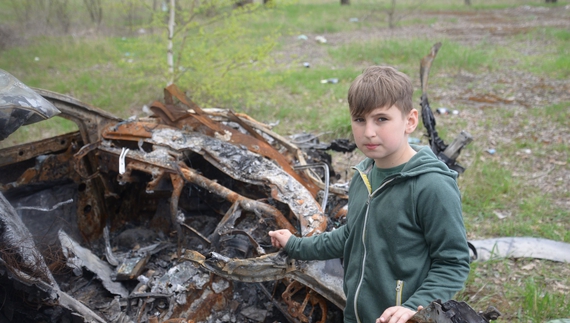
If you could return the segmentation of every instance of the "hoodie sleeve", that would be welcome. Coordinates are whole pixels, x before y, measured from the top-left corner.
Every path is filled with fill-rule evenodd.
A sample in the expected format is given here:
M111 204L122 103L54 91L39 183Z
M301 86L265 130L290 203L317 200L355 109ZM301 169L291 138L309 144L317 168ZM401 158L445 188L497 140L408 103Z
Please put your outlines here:
M462 214L460 193L455 180L451 177L434 174L428 174L417 188L417 221L423 230L431 261L431 266L427 276L421 285L403 305L415 310L418 305L427 306L431 302L437 299L444 301L451 299L459 291L463 288L470 270L469 261L469 252Z
M292 236L288 241L284 249L292 258L302 260L323 260L337 258L341 258L343 255L344 246L348 235L348 225L344 225L333 231L323 233L309 237L300 237Z

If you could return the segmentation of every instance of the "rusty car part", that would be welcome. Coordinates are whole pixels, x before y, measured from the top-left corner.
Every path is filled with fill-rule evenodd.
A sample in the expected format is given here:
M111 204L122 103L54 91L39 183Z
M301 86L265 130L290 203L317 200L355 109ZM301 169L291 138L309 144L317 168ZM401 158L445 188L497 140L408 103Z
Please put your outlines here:
M198 264L214 274L228 279L245 282L260 282L290 278L302 283L315 290L321 295L340 308L344 308L346 301L342 287L342 271L338 259L323 261L302 261L289 259L282 253L274 253L250 259L239 259L226 257L212 251L207 257L195 251L188 250L181 258ZM289 309L304 307L299 304L293 305L289 297Z
M435 300L428 306L419 311L407 321L410 323L488 323L492 320L497 320L501 314L497 309L490 305L485 312L476 313L467 303L450 300L444 303L439 300Z
M0 150L0 189L13 214L1 214L0 221L20 217L19 232L9 239L4 235L4 249L11 244L16 248L21 239L34 242L11 258L3 254L0 273L12 272L7 280L2 278L3 293L34 293L42 297L27 298L35 305L33 313L17 306L8 313L8 319L23 322L43 320L49 322L80 317L84 322L118 322L141 321L171 322L185 320L198 322L217 319L243 322L269 315L295 323L301 321L288 313L293 308L317 307L331 313L341 313L344 302L341 261L297 263L298 268L283 275L270 275L273 269L258 258L275 256L266 232L284 227L305 237L332 228L325 213L346 202L346 192L324 194L327 178L314 172L303 151L262 124L247 116L223 110L202 110L172 88L166 91L164 107L170 112L149 118L122 120L72 98L45 90L34 89L61 111L59 116L77 123L77 132ZM191 252L197 254L217 254L228 261L225 267L207 266L185 258ZM299 298L284 301L283 294L295 280L308 288L298 290ZM19 259L33 254L46 260L15 266ZM311 320L322 320L322 314L307 312L304 317ZM255 304L275 304L275 308L259 309ZM239 276L240 270L227 268L250 268ZM262 283L250 283L260 277L265 277ZM325 297L317 303L316 292ZM269 299L266 290L276 290ZM329 316L342 320L342 314Z
M168 145L173 148L175 152L169 151L170 156L178 154L185 150L200 154L209 162L236 180L245 181L252 184L260 184L264 182L271 188L271 197L288 204L301 222L302 234L307 235L311 232L323 232L326 227L326 221L321 208L308 190L303 187L299 182L290 180L288 174L268 160L230 143L195 132L186 132L159 124L153 125L149 122L144 122L143 128L152 130L152 137L142 141L159 147ZM200 176L191 170L182 169L182 174L186 180L202 182L201 186L213 189L223 189L215 183L208 183L207 179L201 180ZM103 132L104 138L118 140L126 138L121 134L129 131L122 129L128 125L124 123ZM146 163L150 160L147 156L149 154L132 151L131 156L135 156ZM172 160L162 160L160 167L173 169L168 163ZM237 198L226 192L221 193L231 199ZM155 160L159 160L171 157L163 156ZM116 154L116 151L108 150L110 152Z
M311 318L314 314L316 308L321 313L321 317L318 323L322 323L326 322L327 316L327 305L323 298L311 290L305 293L302 303L300 303L294 300L295 295L300 291L307 288L307 287L298 282L294 281L288 285L284 293L283 294L284 302L288 304L288 310L291 315L292 316L299 319L302 323L307 323L311 322Z
M266 157L278 163L284 170L307 188L312 194L316 194L319 188L309 181L305 181L300 175L292 170L290 164L282 154L277 151L260 136L255 131L253 136L245 134L221 123L217 123L212 120L205 111L196 104L190 100L180 91L176 85L172 84L165 89L165 105L155 102L151 107L151 111L161 111L162 120L166 123L172 125L173 121L177 127L189 126L195 131L214 137L219 137L235 145L242 145L246 147L251 151ZM174 104L174 98L179 100L183 107ZM195 113L187 112L185 108L193 110ZM229 116L236 117L231 112Z

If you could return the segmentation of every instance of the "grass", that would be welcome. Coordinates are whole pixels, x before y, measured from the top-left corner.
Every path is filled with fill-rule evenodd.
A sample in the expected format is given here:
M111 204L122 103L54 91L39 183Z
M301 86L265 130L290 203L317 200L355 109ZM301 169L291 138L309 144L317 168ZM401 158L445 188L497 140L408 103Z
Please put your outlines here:
M570 31L564 29L548 27L535 30L528 34L517 37L519 42L527 42L532 43L536 40L548 40L549 53L545 55L544 53L533 53L524 57L523 62L524 68L529 70L538 75L547 75L561 79L567 79L570 75L570 69L567 67L570 66Z
M462 194L464 217L469 238L512 236L530 236L570 242L570 212L563 202L570 200L567 183L570 161L568 143L570 103L562 95L558 101L522 106L515 104L483 104L476 106L466 98L490 94L506 98L526 93L510 93L513 80L499 81L482 86L476 76L491 74L509 74L513 69L543 79L544 92L557 90L548 84L562 84L570 75L570 32L565 28L541 27L506 37L500 44L487 39L466 43L455 39L445 39L430 74L430 100L433 108L444 106L462 111L459 117L436 116L439 135L448 142L463 129L469 129L477 138L463 150L459 161L468 168L458 181ZM340 36L353 32L365 33L385 29L387 24L384 8L371 1L356 2L342 7L332 0L301 1L280 5L261 18L250 22L254 30L251 41L261 40L266 29L282 33L274 52L275 63L269 71L261 71L257 77L279 80L268 89L257 90L248 78L237 79L241 92L250 89L254 99L246 105L226 105L266 123L280 122L273 130L284 135L302 132L323 133L323 140L350 137L350 121L346 104L346 92L353 78L369 64L387 64L396 66L411 77L416 88L414 100L419 103L418 64L433 44L433 40L412 35L368 40L357 39L326 43L317 48L311 47L315 35ZM141 106L161 98L166 74L157 62L164 56L165 44L157 35L136 35L129 32L117 32L109 37L102 33L85 37L38 37L28 40L25 45L0 51L0 68L8 71L30 86L44 88L69 95L125 118L140 113ZM517 322L543 322L554 318L569 317L570 274L567 265L529 259L474 262L466 288L457 296L479 311L492 303L503 312L502 320ZM488 10L525 6L544 7L543 2L510 0L473 0L471 9L456 0L420 1L400 0L397 7L405 14L398 26L426 26L444 22L454 25L462 21L461 15ZM57 117L34 128L23 127L9 139L15 141L73 130L73 126ZM310 68L303 67L303 48L314 48L318 54ZM0 16L9 22L13 19L5 14L6 4L0 3ZM421 127L412 135L427 143ZM560 179L544 184L540 179L549 176ZM305 44L296 38L303 33L309 37ZM337 78L339 83L321 83L328 78ZM560 0L555 6L563 8L569 2ZM439 16L428 16L428 12L449 13ZM451 96L460 97L463 101L449 102ZM118 8L113 23L120 22ZM492 147L497 153L492 155L486 150Z
M567 271L560 273L553 273L554 263L529 259L524 259L516 261L500 259L492 260L482 263L472 263L467 285L468 287L457 295L457 299L465 301L469 304L477 303L488 304L493 304L502 314L498 321L543 322L559 318L567 318L570 310L565 291L556 288L557 282L564 281ZM511 302L519 305L521 306L512 306Z
M132 106L145 104L155 97L149 90L162 86L155 78L149 77L144 69L134 70L130 68L124 47L114 38L77 39L65 38L38 38L33 45L20 48L14 48L4 51L0 57L0 68L8 71L30 87L39 87L74 96L85 102L104 109L122 117L128 117ZM132 95L137 92L146 93L142 95ZM124 93L132 93L125 96Z

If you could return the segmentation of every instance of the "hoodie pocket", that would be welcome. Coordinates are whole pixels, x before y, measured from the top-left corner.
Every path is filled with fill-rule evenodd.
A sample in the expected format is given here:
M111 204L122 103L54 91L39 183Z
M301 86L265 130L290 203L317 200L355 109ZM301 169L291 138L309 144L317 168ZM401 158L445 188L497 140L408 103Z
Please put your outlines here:
M402 302L402 297L404 285L404 281L400 280L397 280L396 283L396 289L395 287L396 293L396 306L401 306Z

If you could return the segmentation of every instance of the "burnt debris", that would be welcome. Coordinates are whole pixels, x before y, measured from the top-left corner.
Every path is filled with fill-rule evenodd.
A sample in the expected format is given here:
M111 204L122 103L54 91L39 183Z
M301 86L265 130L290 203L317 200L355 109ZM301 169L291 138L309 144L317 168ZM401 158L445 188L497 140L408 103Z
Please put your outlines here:
M202 110L173 85L165 89L165 100L152 105L153 117L123 120L67 96L40 89L34 90L60 111L59 116L75 122L79 131L2 149L0 155L0 190L2 194L1 235L3 244L0 267L2 289L0 297L10 301L0 311L9 322L254 322L269 321L310 322L341 322L345 298L342 289L342 269L340 261L314 262L293 261L273 248L267 235L268 230L286 228L299 235L307 236L331 229L328 217L343 218L346 196L343 186L334 188L334 179L320 169L334 172L329 159L309 157L306 150L319 151L315 156L326 156L330 146L301 148L252 118L226 110ZM350 149L350 143L338 141L343 150Z

